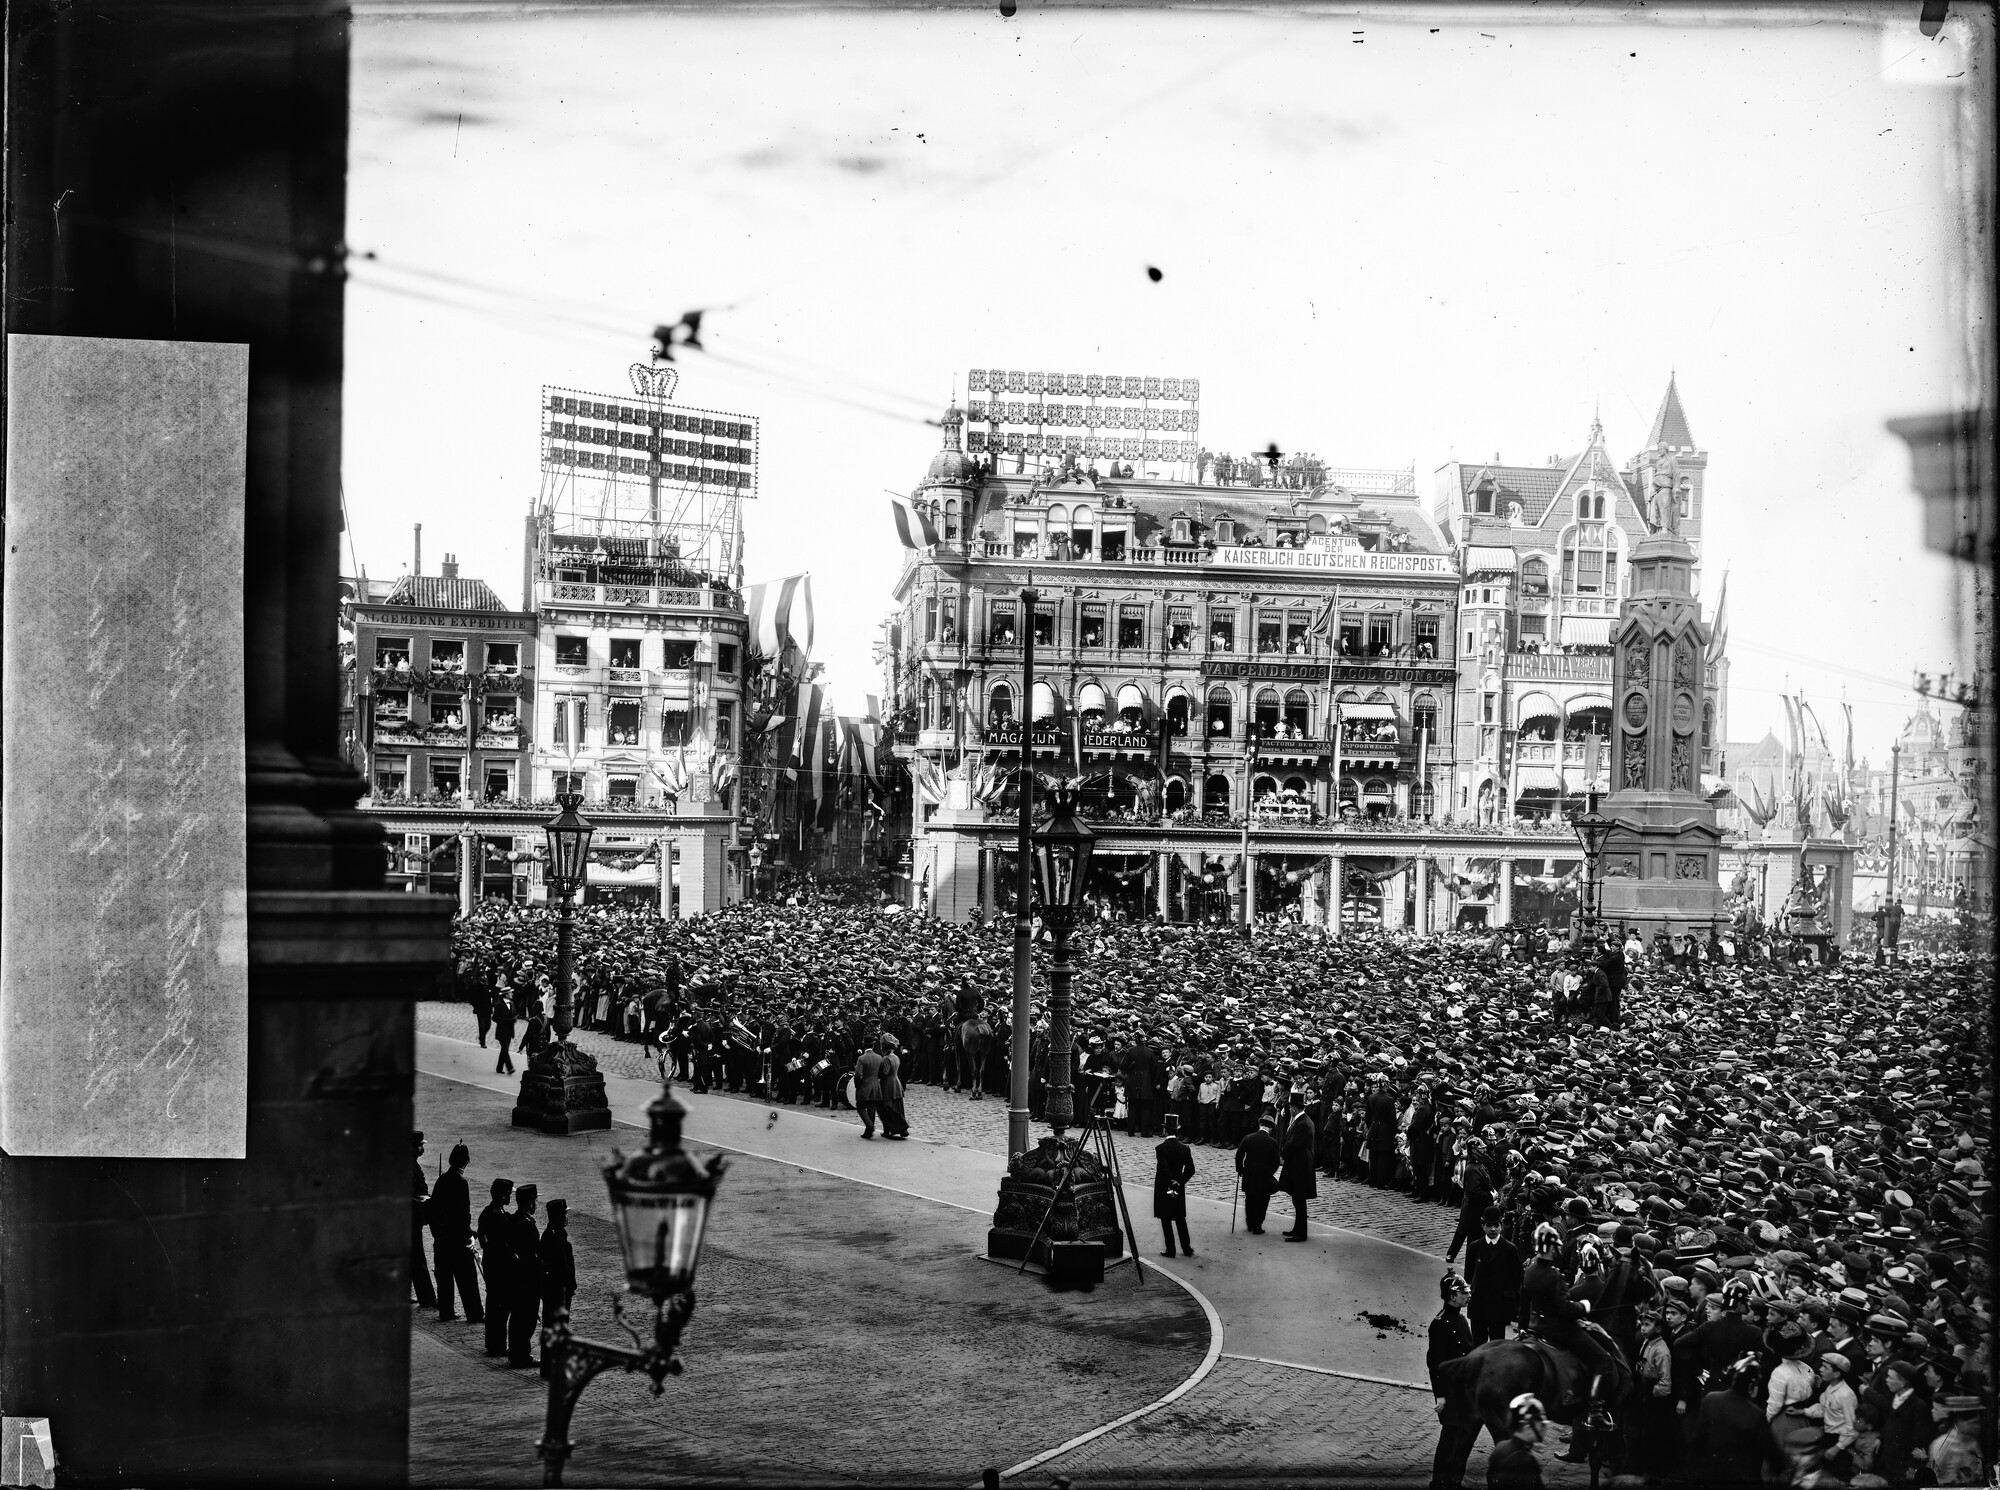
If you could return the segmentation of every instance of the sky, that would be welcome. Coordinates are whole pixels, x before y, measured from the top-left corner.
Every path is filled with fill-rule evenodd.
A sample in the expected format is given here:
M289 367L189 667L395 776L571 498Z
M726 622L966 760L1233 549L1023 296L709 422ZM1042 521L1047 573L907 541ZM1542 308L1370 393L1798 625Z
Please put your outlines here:
M1708 466L1705 587L1729 571L1730 739L1784 735L1780 691L1802 689L1828 719L1854 704L1858 751L1879 760L1916 699L1910 675L1955 665L1952 562L1923 548L1907 450L1883 421L1949 407L1961 339L1945 288L1955 254L1945 144L1964 54L1918 36L1915 5L1792 11L1786 23L1725 24L1692 12L1569 11L1559 18L1496 7L1332 11L996 9L593 12L381 4L359 6L354 32L343 482L353 559L378 579L407 571L419 522L428 574L445 553L519 605L523 522L539 490L539 394L545 383L620 394L655 325L702 308L707 352L680 352L677 402L758 417L764 468L746 515L746 579L811 573L821 662L841 713L882 687L872 652L901 561L887 494L912 490L941 441L935 421L974 366L1198 377L1208 448L1309 450L1332 466L1414 468L1421 493L1449 459L1535 463L1582 448L1596 408L1620 465L1642 442L1672 372Z

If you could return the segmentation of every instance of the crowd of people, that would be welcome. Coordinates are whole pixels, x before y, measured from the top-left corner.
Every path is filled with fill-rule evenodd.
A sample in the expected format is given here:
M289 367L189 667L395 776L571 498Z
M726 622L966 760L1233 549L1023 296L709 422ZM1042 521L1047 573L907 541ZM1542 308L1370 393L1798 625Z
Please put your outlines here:
M1523 1303L1507 1282L1557 1235L1565 1286L1589 1296L1617 1277L1612 1325L1643 1383L1643 1400L1621 1417L1657 1465L1693 1471L1709 1448L1688 1436L1714 1389L1747 1379L1796 1483L1906 1485L1994 1462L1988 962L1955 952L1833 964L1738 956L1733 944L1612 942L1582 958L1560 938L1523 931L1329 937L1314 927L1218 928L1107 922L1078 933L1074 1079L1134 1135L1159 1134L1170 1115L1188 1141L1233 1149L1268 1118L1285 1134L1295 1112L1312 1118L1316 1171L1454 1208L1474 1334L1519 1322ZM586 909L577 929L581 1021L648 1044L691 1083L830 1107L849 1101L862 1052L894 1052L902 1081L1007 1092L1011 925L962 924L824 899L805 891L788 904L743 904L691 921ZM538 911L497 908L459 923L459 989L475 1008L531 1020L551 992L553 922ZM1039 1116L1048 1078L1046 955L1038 956L1030 1103ZM970 1070L954 1033L966 998L980 1005L995 1037L983 1067Z

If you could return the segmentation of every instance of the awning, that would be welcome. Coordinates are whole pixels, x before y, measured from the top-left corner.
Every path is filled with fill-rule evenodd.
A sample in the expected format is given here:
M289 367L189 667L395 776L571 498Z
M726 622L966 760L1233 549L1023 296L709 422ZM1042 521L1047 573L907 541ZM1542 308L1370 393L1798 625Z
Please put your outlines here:
M1561 719L1561 710L1551 698L1543 694L1534 694L1523 700L1520 705L1518 722L1523 725L1540 718Z
M1583 695L1569 701L1568 714L1573 718L1590 709L1602 709L1608 713L1612 707L1608 697L1596 695Z
M1394 720L1396 716L1392 705L1371 703L1342 703L1337 706L1341 720Z
M1467 549L1464 562L1466 575L1481 571L1513 571L1517 565L1516 552L1510 548L1475 546Z
M1606 646L1610 644L1611 629L1614 617L1563 617L1561 624L1560 642L1564 645Z
M1557 791L1559 784L1555 767L1540 765L1523 765L1518 768L1516 782L1518 791L1539 790Z

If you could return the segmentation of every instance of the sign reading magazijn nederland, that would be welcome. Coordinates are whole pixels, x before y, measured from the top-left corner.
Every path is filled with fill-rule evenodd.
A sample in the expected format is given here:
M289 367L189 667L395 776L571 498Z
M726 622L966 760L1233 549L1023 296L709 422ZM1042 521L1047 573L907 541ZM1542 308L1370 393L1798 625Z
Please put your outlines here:
M1125 753L1150 753L1158 744L1157 736L1149 729L1116 730L1103 728L1083 728L1080 732L1080 747L1086 752ZM1031 748L1037 750L1068 749L1070 731L1045 721L1034 726L1031 732ZM1017 721L991 725L983 734L984 743L990 747L1018 749L1021 743L1022 727Z

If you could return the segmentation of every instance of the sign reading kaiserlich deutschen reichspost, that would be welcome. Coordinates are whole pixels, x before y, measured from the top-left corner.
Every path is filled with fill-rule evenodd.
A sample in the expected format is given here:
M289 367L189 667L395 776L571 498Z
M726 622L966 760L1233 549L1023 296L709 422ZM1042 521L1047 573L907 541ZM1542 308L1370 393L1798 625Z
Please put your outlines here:
M1217 547L1206 558L1211 565L1368 575L1457 577L1458 569L1450 555L1364 549L1350 544L1320 548Z

